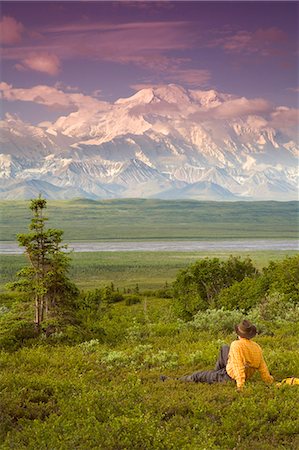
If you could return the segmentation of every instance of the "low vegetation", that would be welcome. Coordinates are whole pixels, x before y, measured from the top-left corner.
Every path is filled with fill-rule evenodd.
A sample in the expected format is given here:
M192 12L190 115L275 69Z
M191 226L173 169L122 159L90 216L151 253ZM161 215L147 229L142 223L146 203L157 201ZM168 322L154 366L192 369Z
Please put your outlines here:
M168 263L161 279L146 289L126 274L128 283L120 285L113 279L105 283L86 270L84 289L75 290L68 308L69 314L59 314L59 308L64 306L58 302L56 312L41 322L38 331L33 327L35 303L31 292L5 290L0 297L0 449L137 449L178 449L191 450L217 449L262 450L283 449L294 450L299 447L298 388L289 386L264 385L257 375L245 385L244 392L238 394L233 383L214 385L183 383L174 379L164 383L159 380L160 373L178 376L198 370L212 369L220 346L235 339L234 325L246 316L257 325L258 334L255 340L262 345L268 366L276 381L291 376L299 376L299 297L299 255L257 265L248 257L233 256L220 259L215 256L198 259L193 255L189 262L180 260L180 266L171 265L175 277L167 281ZM151 274L148 266L142 266L142 277ZM45 284L42 293L53 293L52 286ZM7 270L6 275L13 283L12 274ZM115 263L116 270L111 277L121 269Z
M129 199L96 201L79 199L67 201L48 201L49 219L49 226L64 230L64 236L67 241L84 240L90 241L107 240L141 240L160 239L164 240L189 239L210 239L245 238L264 239L275 238L280 239L289 238L298 239L298 202L278 202L270 201L248 202L175 201L147 199ZM7 241L15 241L16 234L26 227L29 217L27 201L0 201L0 223L1 239Z

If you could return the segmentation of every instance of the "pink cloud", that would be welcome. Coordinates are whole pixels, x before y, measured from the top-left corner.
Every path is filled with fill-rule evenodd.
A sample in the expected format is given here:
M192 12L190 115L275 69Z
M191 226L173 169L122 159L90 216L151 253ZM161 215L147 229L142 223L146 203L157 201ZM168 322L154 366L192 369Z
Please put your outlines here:
M244 97L240 98L227 101L215 108L214 112L217 117L221 119L228 119L245 116L263 113L269 112L271 109L271 104L267 101L263 99L259 98L255 99L248 99Z
M1 93L3 91L9 91L12 87L12 85L7 84L9 83L4 82L0 82L0 89Z
M42 29L45 39L39 39L38 46L26 46L16 47L9 51L3 51L3 58L13 60L30 60L28 65L32 67L31 61L32 53L42 53L55 54L61 60L79 57L85 59L101 60L114 62L122 64L133 64L154 71L167 71L175 65L182 67L188 60L184 58L173 58L166 55L167 52L174 50L184 50L195 46L198 38L198 33L191 29L188 22L180 21L169 22L157 21L150 22L134 22L117 24L99 23L79 23Z
M190 26L190 22L182 21L157 21L118 23L85 22L81 22L43 28L36 45L32 45L32 40L25 45L4 50L2 58L16 61L15 68L20 71L25 70L32 70L45 73L53 76L58 74L60 67L60 61L75 58L104 61L127 65L127 63L152 72L157 82L165 82L182 83L195 87L204 85L210 78L210 71L203 69L189 69L190 58L169 55L169 52L189 49L194 47L198 44L199 32Z
M272 110L272 105L267 101L261 98L253 99L248 99L244 97L236 98L225 101L218 106L207 109L202 109L202 111L192 114L190 118L193 120L227 120L236 119L247 116L268 113Z
M163 0L161 1L156 1L158 0L153 1L145 0L146 1L140 0L135 0L133 1L127 0L125 1L119 1L115 2L115 7L119 6L122 8L124 7L137 9L144 10L152 14L157 13L162 9L170 10L170 9L174 8L174 4L172 2Z
M212 41L207 45L210 47L222 47L226 52L235 53L242 53L251 54L258 53L266 56L276 51L277 51L277 45L284 44L287 42L288 38L286 33L275 27L264 29L259 29L254 32L243 30L238 31L237 33L217 38Z
M48 53L31 53L20 62L22 63L15 66L19 70L23 70L24 68L29 69L36 71L45 73L52 76L56 75L59 71L60 67L60 60L56 55Z
M20 42L22 38L22 34L24 30L24 26L19 22L16 21L13 17L7 16L3 16L3 18L0 23L0 42L3 44L14 44Z
M271 119L270 123L273 127L278 129L287 135L292 139L299 143L299 109L283 107L277 107L271 115Z
M188 85L192 87L196 87L204 85L210 80L211 76L210 71L203 69L173 69L170 73L166 74L165 78L171 82L182 83Z
M101 110L107 106L107 104L93 97L81 93L65 92L58 88L45 85L38 85L31 88L14 88L6 83L0 83L0 90L2 93L2 98L8 101L20 101L36 103L46 106L53 109L66 109L70 108L74 110L84 109L85 110L94 111Z

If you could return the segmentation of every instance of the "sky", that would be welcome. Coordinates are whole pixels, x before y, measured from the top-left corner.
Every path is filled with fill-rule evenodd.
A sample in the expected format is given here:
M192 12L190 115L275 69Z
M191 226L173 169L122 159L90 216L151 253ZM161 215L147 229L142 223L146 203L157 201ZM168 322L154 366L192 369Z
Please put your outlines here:
M228 1L156 1L111 1L107 2L39 1L3 1L1 15L1 78L0 89L3 101L3 113L15 114L24 121L35 124L45 120L54 120L80 108L92 108L104 102L112 102L121 97L127 97L146 86L174 83L189 89L211 89L258 101L269 102L277 107L284 106L293 110L298 107L298 33L299 3L284 1L248 2Z

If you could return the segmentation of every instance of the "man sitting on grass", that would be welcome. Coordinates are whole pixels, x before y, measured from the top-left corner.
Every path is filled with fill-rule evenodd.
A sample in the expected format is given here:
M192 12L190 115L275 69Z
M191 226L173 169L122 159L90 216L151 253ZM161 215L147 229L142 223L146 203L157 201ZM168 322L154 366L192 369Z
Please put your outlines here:
M243 320L239 325L236 325L235 330L238 336L238 340L233 341L230 346L224 344L221 348L219 356L214 370L202 371L178 378L180 380L190 382L202 382L210 384L235 380L237 385L237 390L242 390L246 379L248 379L258 370L263 380L268 383L273 383L273 378L269 372L263 357L262 349L259 345L251 340L257 333L256 327L247 320ZM161 375L160 380L165 381L168 377Z

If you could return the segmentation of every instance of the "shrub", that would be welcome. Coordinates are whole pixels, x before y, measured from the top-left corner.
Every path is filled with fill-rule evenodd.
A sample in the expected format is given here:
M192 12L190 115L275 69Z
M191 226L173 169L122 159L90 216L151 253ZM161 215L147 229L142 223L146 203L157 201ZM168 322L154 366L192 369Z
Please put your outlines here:
M194 314L200 310L215 308L217 300L217 297L221 290L230 286L236 282L240 282L246 277L253 277L257 275L257 270L253 265L249 258L242 260L238 257L231 256L227 261L221 261L217 258L208 258L198 261L179 273L174 284L174 308L179 317L190 320Z
M0 316L1 316L9 312L11 310L6 306L0 306Z
M156 353L151 353L147 355L144 359L144 363L145 367L151 368L154 367L158 367L164 369L166 368L171 369L176 368L178 365L178 355L175 353L170 352L165 350L160 350Z
M100 343L98 339L93 339L89 341L82 342L79 346L85 354L86 353L93 353L99 350L100 346Z
M284 295L277 293L268 296L254 309L252 310L252 314L257 314L260 319L267 321L273 321L282 323L299 322L299 305L294 305L291 301L286 301Z
M269 267L263 269L263 276L265 281L268 285L269 293L277 292L283 295L285 299L293 303L298 304L299 302L299 255L292 257L288 257L282 261L276 262L271 261L268 266Z
M244 317L244 313L240 311L228 311L223 308L219 309L209 309L205 311L201 311L196 314L193 319L189 324L190 326L195 328L201 331L208 331L212 333L223 332L233 332L236 324L240 322Z
M0 348L11 351L11 350L15 350L19 348L27 341L29 341L37 337L39 333L34 324L35 323L22 319L19 320L11 321L7 325L3 331L0 336Z
M164 286L161 288L155 291L155 296L159 298L164 298L168 299L169 298L173 298L173 290L172 286L171 286L166 282Z
M122 294L117 291L115 291L114 286L112 283L110 286L106 286L101 290L102 298L103 302L108 303L116 303L122 301L124 298Z
M83 310L93 310L97 309L101 306L102 300L102 293L100 289L93 289L95 290L90 290L83 292L81 292L77 302L77 307L78 307Z
M111 369L114 367L123 367L128 365L129 361L129 357L124 351L120 351L114 350L105 354L101 359L101 363L105 365L109 368Z
M0 293L0 306L4 306L9 307L15 302L17 301L21 301L23 299L24 295L17 292L7 293L9 292L2 292L4 293Z
M265 287L262 278L251 278L246 277L242 281L234 283L233 285L227 288L222 289L217 299L217 305L224 308L229 310L238 309L246 310L247 311L258 303L262 300L266 293Z
M130 296L126 296L125 300L125 304L128 306L134 305L142 302L141 301L141 300L139 296L135 295L128 295Z
M120 302L124 300L124 296L121 293L117 292L112 292L110 295L108 302L111 303L116 303Z

